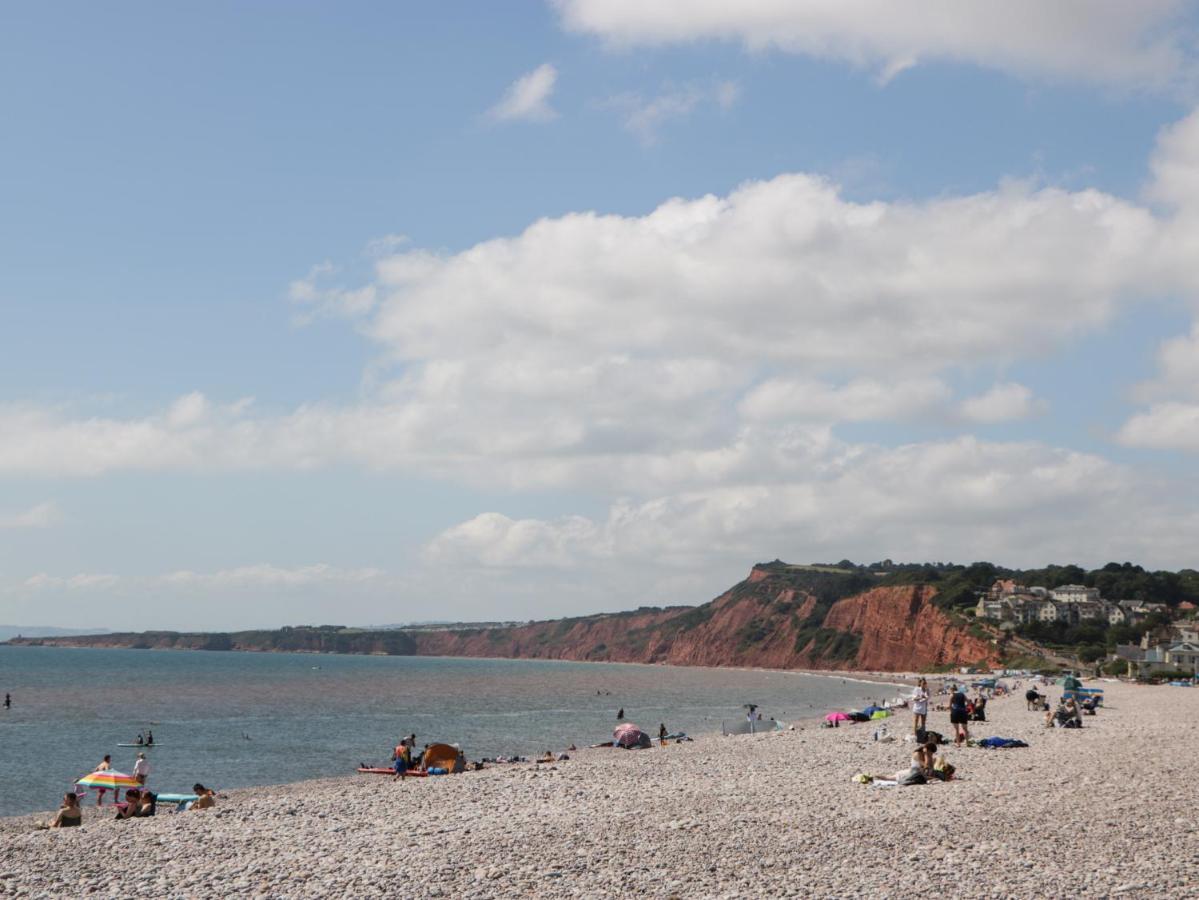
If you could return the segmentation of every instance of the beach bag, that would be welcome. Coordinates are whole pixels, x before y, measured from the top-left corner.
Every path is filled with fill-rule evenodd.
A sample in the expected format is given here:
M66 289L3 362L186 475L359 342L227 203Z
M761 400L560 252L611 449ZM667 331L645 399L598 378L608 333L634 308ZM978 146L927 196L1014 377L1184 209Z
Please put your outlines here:
M922 744L927 743L928 739L928 733L926 729L922 728L915 731L915 742Z
M940 732L931 731L927 731L926 734L925 742L932 741L936 742L938 745L946 743Z

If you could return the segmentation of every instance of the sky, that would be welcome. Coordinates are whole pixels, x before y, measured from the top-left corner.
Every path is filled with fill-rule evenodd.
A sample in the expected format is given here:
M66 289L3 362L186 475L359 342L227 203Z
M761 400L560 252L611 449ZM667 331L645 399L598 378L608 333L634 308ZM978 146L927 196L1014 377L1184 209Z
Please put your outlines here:
M1019 567L1128 560L1163 569L1199 565L1199 3L1176 0L1013 2L778 0L214 3L11 4L0 13L0 623L88 628L197 629L539 618L710 600L762 561L989 561Z

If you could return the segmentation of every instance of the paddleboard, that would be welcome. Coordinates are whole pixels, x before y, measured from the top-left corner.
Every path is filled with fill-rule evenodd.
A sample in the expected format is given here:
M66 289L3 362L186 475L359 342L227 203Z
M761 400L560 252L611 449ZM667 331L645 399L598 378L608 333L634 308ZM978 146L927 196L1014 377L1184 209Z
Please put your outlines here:
M152 749L161 745L157 742L152 744L122 743L118 743L117 747L135 747L145 749Z

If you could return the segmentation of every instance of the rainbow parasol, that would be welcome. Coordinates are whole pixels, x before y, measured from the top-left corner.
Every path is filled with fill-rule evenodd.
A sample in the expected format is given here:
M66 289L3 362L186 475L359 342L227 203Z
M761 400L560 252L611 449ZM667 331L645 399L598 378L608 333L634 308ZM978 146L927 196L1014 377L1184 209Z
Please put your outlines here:
M137 779L130 775L111 770L107 771L96 771L77 780L76 784L83 787L90 788L120 789L141 786Z

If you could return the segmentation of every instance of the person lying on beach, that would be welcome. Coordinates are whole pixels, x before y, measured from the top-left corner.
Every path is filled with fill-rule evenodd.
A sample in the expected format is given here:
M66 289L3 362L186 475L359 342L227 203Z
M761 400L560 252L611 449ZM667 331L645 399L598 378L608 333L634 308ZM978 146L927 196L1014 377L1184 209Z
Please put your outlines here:
M198 799L191 804L188 808L190 810L207 809L215 806L215 792L198 783L193 786L193 791L197 796Z
M82 811L79 804L78 796L74 793L65 793L62 804L53 819L36 827L40 829L52 829L81 826L82 821Z

